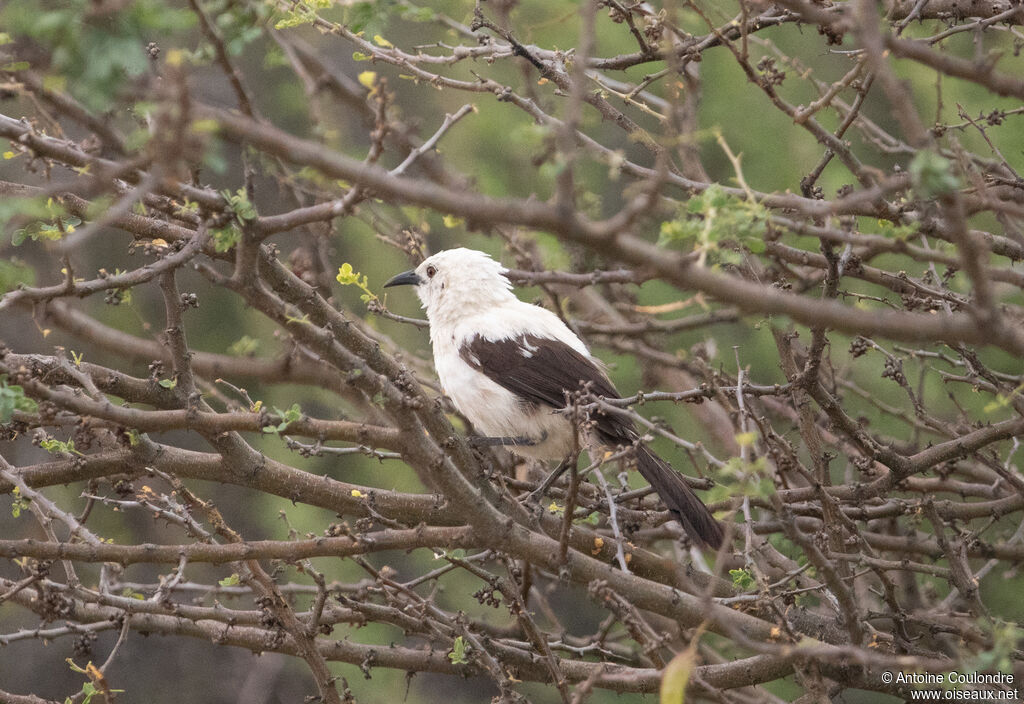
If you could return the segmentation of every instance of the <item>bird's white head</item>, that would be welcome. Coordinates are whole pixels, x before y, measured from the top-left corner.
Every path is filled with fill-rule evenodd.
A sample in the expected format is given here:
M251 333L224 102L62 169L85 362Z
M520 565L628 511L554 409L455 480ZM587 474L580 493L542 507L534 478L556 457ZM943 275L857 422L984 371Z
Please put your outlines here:
M505 275L506 269L486 253L466 248L457 248L439 252L424 260L416 269L399 274L385 283L385 287L401 285L413 285L432 324L456 320L469 314L484 311L511 301L518 301L511 291L511 285Z

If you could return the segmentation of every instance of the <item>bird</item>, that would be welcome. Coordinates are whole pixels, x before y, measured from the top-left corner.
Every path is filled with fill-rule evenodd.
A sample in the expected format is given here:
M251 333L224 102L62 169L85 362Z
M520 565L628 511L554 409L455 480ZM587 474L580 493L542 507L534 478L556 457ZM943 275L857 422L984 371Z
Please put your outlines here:
M461 247L436 252L414 269L394 276L383 287L412 285L427 314L434 364L442 390L484 438L512 447L516 453L542 460L565 459L574 447L609 450L633 448L636 468L659 496L686 533L698 546L718 549L725 539L722 527L675 469L645 445L633 422L622 413L593 412L585 424L574 423L566 412L572 395L585 392L608 399L622 398L598 361L583 342L553 311L521 300L514 293L505 267L485 252Z

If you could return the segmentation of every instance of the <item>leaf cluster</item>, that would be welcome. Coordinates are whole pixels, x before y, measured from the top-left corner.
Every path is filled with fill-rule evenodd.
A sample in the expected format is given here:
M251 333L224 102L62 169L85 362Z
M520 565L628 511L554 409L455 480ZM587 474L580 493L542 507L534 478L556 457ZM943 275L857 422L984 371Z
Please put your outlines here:
M737 243L755 255L765 251L765 239L769 225L769 214L764 205L752 199L739 197L728 192L718 184L711 184L708 188L682 205L676 218L662 222L660 229L659 245L698 251L706 255L713 254L726 261L735 261L735 247L728 247L726 243Z
M0 424L5 424L10 422L15 411L21 411L31 413L37 411L37 403L25 395L23 387L19 385L8 384L6 375L0 375Z
M338 283L345 286L354 285L363 292L360 298L365 304L378 298L370 289L368 283L368 276L355 272L350 264L347 262L342 264L336 277Z

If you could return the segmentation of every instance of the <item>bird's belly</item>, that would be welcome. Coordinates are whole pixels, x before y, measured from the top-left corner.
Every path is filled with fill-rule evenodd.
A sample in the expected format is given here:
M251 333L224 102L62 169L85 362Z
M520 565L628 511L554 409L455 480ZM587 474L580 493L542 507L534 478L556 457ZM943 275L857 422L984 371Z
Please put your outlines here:
M560 459L573 450L573 426L567 418L550 407L522 402L516 395L494 382L455 356L447 356L447 362L435 363L441 385L456 407L473 425L477 432L490 437L511 437L528 439L535 444L509 448L520 454L543 459Z

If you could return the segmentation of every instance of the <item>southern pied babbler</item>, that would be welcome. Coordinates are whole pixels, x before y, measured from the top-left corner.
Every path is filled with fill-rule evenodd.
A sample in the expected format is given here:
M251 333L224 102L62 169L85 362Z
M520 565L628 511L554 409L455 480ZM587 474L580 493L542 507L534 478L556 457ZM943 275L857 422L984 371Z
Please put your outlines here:
M539 306L522 302L514 295L504 267L483 252L462 248L437 252L413 270L394 276L385 286L414 285L428 317L435 366L443 391L478 431L514 447L515 452L540 459L563 459L575 445L577 426L565 411L569 396L583 390L607 399L619 399L619 394L587 347L555 314ZM674 517L698 545L717 549L723 542L723 529L678 473L643 443L632 421L614 412L592 412L579 446L591 449L634 448L636 468L663 500Z

